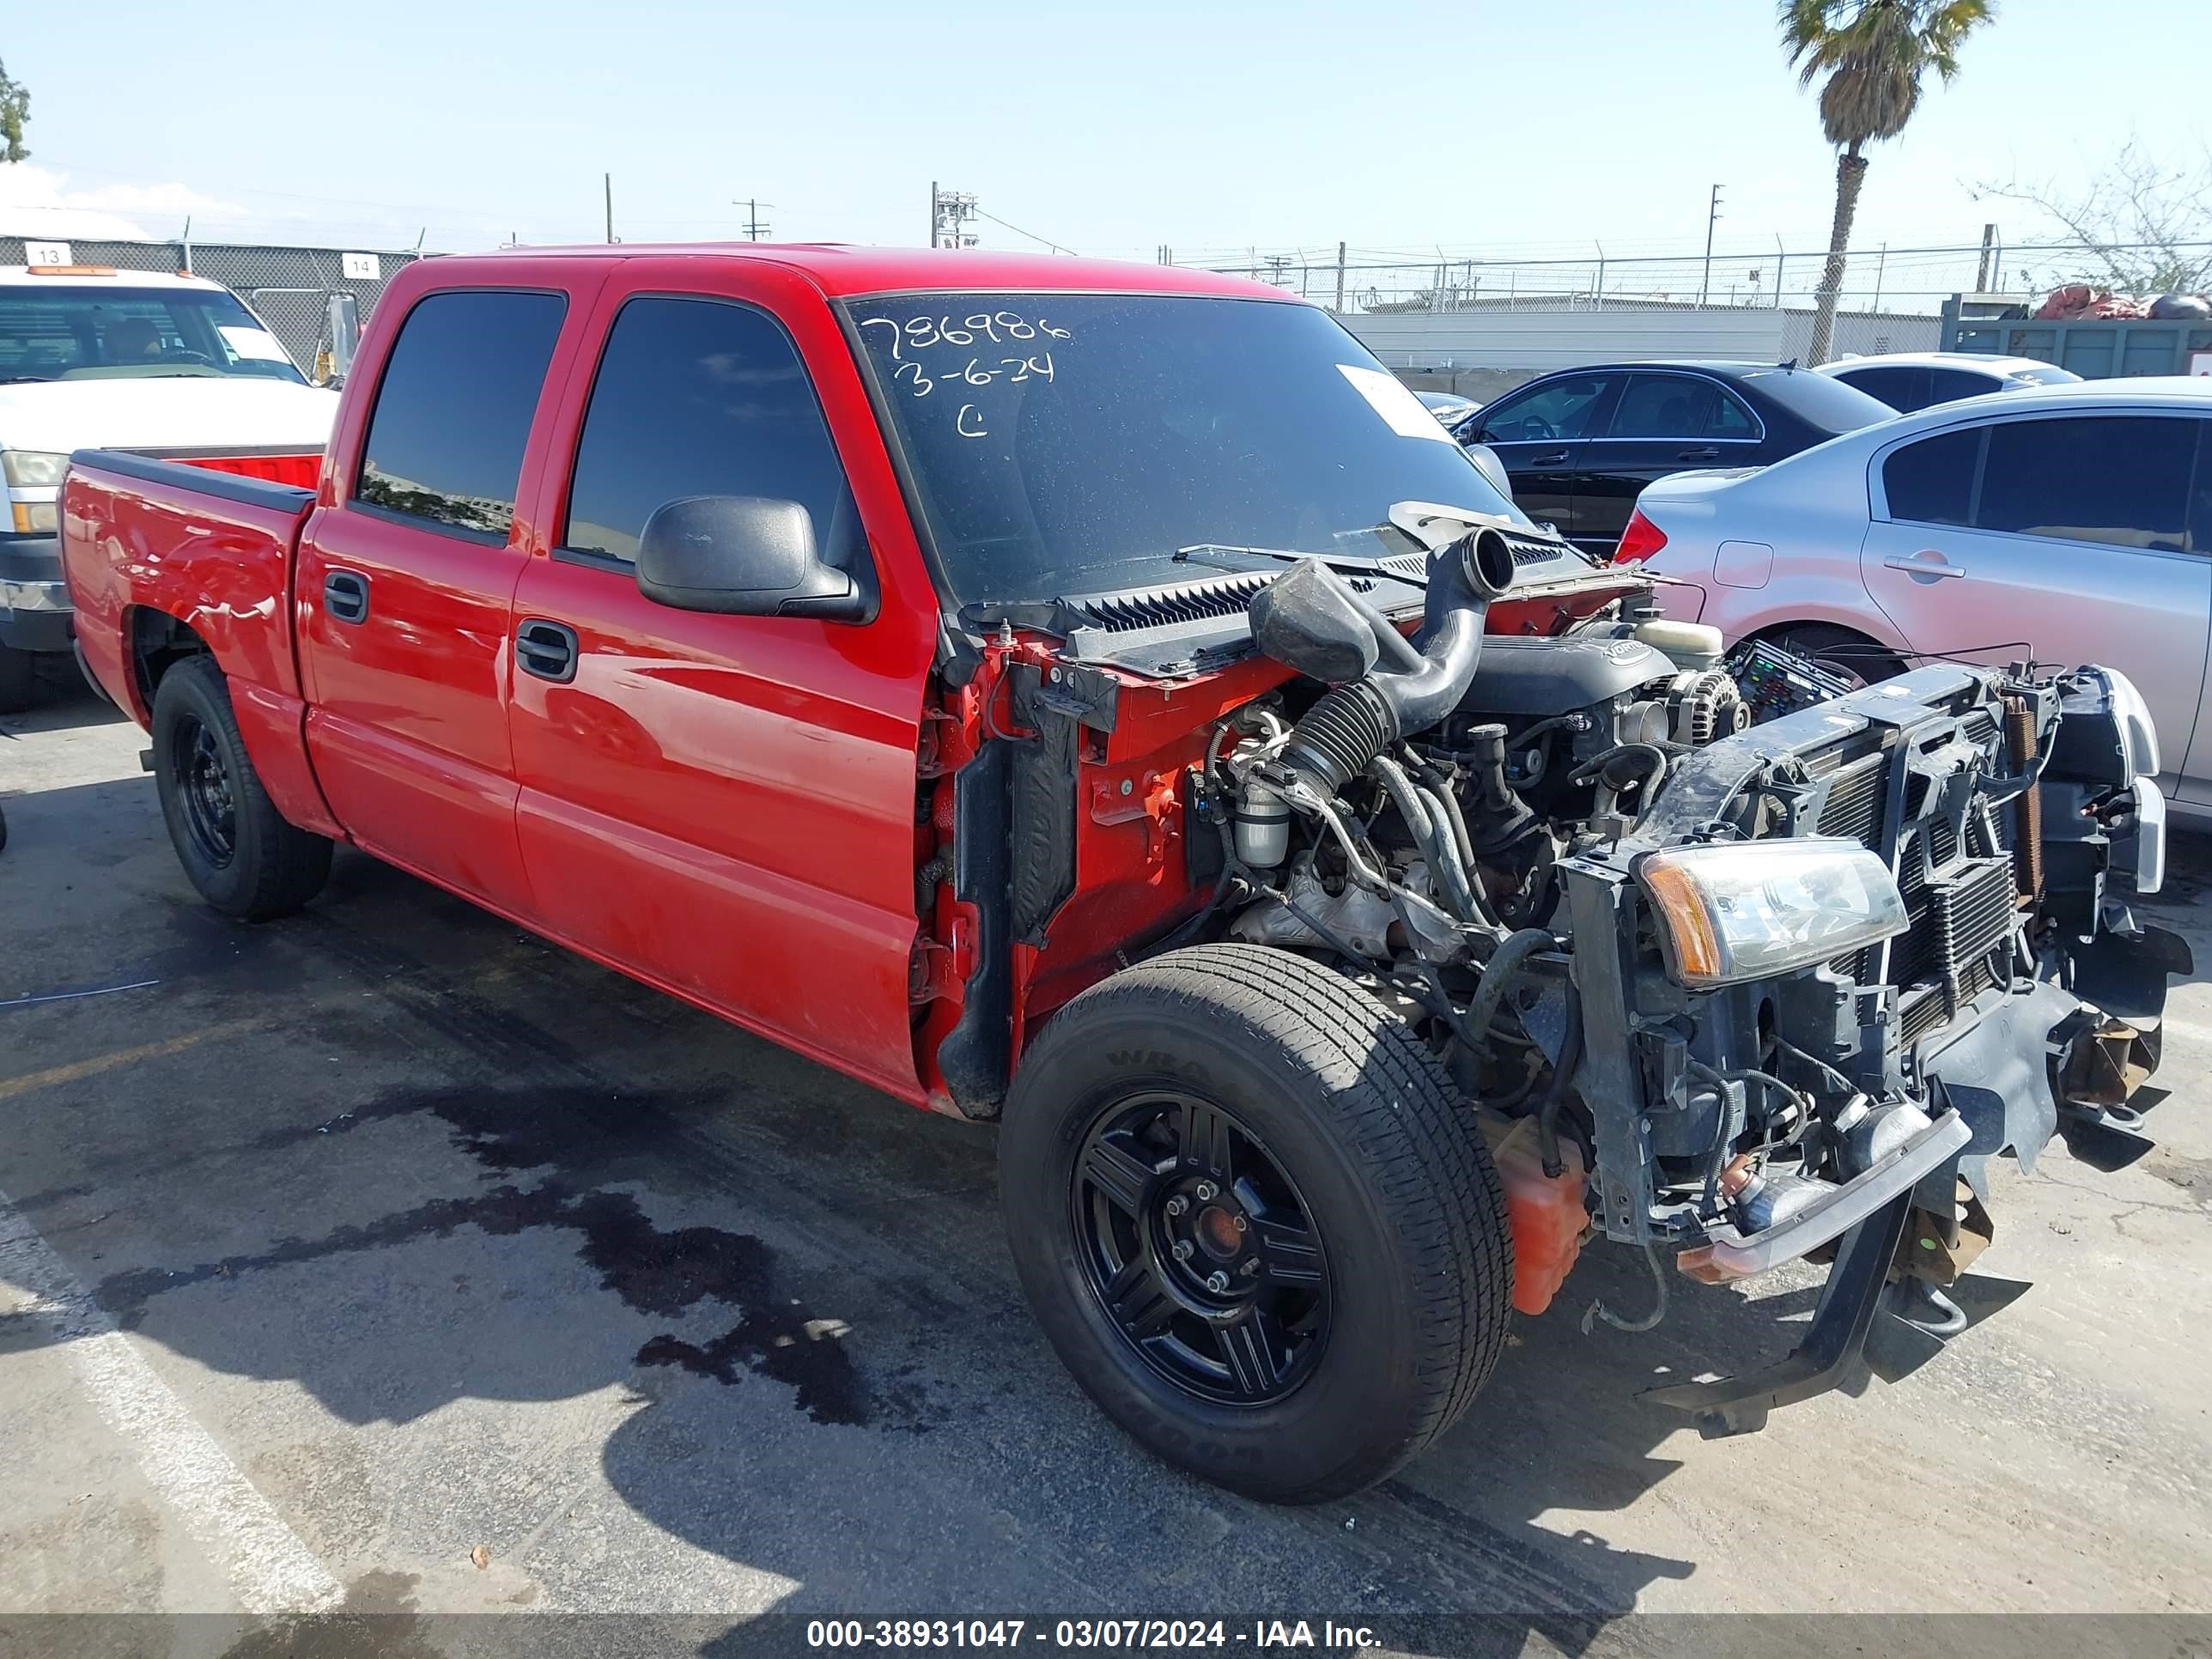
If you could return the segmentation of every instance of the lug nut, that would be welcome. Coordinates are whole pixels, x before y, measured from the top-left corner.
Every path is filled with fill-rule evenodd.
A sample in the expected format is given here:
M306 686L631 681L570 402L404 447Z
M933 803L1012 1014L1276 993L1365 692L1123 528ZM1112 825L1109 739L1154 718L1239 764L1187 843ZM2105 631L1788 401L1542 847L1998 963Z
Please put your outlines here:
M1205 1282L1206 1289L1211 1292L1218 1294L1224 1292L1229 1288L1229 1278L1225 1273L1217 1270L1210 1275Z
M1189 1240L1176 1240L1172 1246L1172 1254L1176 1261L1187 1261L1192 1255L1194 1248Z
M1170 1217L1180 1217L1187 1212L1189 1206L1189 1200L1180 1194L1169 1199L1165 1206L1165 1212Z
M1216 1196L1218 1189L1212 1182L1201 1181L1197 1185L1194 1190L1196 1198L1200 1201L1209 1200Z
M1255 1277L1261 1270L1261 1263L1258 1258L1255 1257L1245 1261L1240 1269L1240 1273L1246 1277Z
M1248 1220L1242 1213L1232 1216L1232 1224L1236 1231L1241 1234L1248 1231Z

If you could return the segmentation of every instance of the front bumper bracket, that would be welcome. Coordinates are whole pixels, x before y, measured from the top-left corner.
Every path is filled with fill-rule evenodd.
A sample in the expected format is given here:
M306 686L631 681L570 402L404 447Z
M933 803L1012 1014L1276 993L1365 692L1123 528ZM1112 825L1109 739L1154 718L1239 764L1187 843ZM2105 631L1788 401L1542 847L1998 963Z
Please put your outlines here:
M1880 1307L1884 1286L1907 1226L1913 1195L1906 1190L1844 1232L1804 1343L1779 1362L1759 1371L1707 1383L1679 1384L1645 1391L1642 1398L1693 1413L1703 1437L1711 1439L1756 1431L1764 1427L1770 1411L1824 1393L1840 1383L1862 1354Z

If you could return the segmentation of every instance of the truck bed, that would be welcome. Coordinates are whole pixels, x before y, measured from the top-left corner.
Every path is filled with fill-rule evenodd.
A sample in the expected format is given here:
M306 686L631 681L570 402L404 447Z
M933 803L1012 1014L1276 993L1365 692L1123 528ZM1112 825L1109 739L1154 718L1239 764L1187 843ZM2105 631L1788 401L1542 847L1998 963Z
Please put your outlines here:
M151 717L137 659L182 623L223 662L241 735L279 810L302 827L337 834L308 769L301 732L305 708L297 671L288 602L300 532L317 499L312 489L127 452L89 450L74 453L64 489L61 542L64 568L74 605L78 647L86 671L106 696L144 726Z

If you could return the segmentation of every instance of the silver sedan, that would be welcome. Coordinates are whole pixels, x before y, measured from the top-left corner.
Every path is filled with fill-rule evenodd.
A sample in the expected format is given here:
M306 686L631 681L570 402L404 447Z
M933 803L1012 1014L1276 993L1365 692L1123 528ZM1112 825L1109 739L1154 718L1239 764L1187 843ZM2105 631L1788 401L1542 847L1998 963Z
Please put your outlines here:
M1872 681L1924 658L2110 664L2134 679L2156 721L2164 787L2178 814L2212 818L2212 720L2202 720L2212 625L2212 379L2143 379L2054 386L1955 401L1841 437L1761 470L1676 474L1645 489L1619 553L1671 581L1662 591L1669 614L1717 626L1731 644L1749 635L1777 640L1855 678Z

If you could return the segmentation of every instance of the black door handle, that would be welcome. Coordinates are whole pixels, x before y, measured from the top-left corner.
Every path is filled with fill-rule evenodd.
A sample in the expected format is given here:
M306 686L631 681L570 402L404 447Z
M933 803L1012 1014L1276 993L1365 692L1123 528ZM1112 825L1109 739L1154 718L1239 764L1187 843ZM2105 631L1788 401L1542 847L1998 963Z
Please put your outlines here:
M349 570L333 569L326 575L324 589L325 609L334 621L356 624L366 619L369 611L369 584L367 576Z
M517 631L514 649L518 665L525 672L550 682L563 684L573 681L578 667L579 643L575 631L565 625L541 618L523 621Z
M1706 447L1686 450L1678 453L1677 459L1686 461L1703 461L1718 459L1720 452L1716 447Z
M1569 458L1569 451L1560 450L1532 457L1530 465L1535 466L1554 465L1565 463Z

